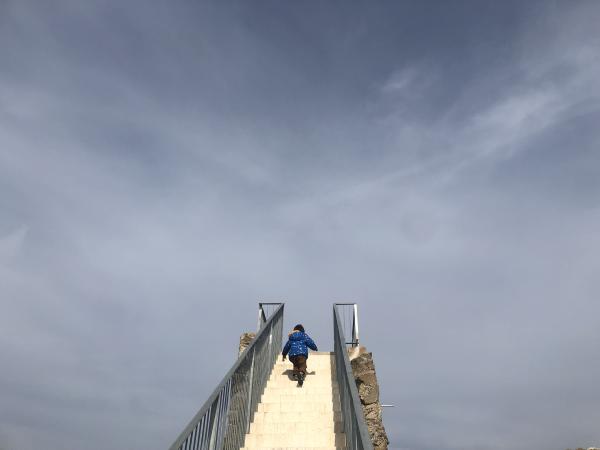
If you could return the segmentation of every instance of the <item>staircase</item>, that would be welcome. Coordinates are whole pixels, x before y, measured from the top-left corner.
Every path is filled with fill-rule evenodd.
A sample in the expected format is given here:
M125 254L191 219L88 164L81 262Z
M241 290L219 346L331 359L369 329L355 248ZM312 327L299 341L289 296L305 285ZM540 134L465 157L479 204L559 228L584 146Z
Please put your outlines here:
M258 330L250 345L243 351L203 405L171 445L170 450L373 450L348 356L348 346L358 347L358 318L356 304L337 303L333 305L334 352L310 352L307 364L307 375L303 387L299 388L292 378L292 364L288 361L280 361L283 343L283 303L259 303Z
M333 354L328 352L311 352L307 362L308 366L306 380L300 389L292 378L292 364L288 361L279 361L275 364L267 383L248 433L245 437L243 450L290 449L308 449L333 450L345 448L345 438L340 408L339 390L335 378L335 364Z

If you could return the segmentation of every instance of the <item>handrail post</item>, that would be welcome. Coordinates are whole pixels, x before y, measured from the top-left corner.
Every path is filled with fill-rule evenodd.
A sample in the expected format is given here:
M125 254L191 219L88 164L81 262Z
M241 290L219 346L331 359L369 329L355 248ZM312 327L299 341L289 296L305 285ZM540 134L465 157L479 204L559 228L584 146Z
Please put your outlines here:
M221 396L219 396L217 403L213 403L213 407L211 409L211 415L210 436L208 446L208 450L215 450L216 438L217 436L219 413L221 402Z
M270 359L272 356L272 347L273 329L273 322L271 322L270 328L268 353Z
M359 336L358 319L358 315L357 304L354 304L353 313L354 311L353 318L353 342L354 340L353 346L359 346Z
M362 408L360 398L352 370L346 345L357 346L359 342L357 304L334 303L333 310L334 350L335 355L336 375L339 387L340 403L342 408L344 429L346 436L347 450L374 450L369 434ZM338 307L347 307L352 306L353 314L352 329L347 331L352 332L352 337L348 340L345 335L343 327L347 324L342 323Z
M252 359L249 377L249 382L248 395L247 406L246 429L246 433L249 433L250 423L251 410L252 406L251 403L253 387L253 382L254 368L256 348L254 346L253 350Z
M264 312L263 305L262 303L259 303L258 320L257 331L259 331L262 325L266 320L266 316Z

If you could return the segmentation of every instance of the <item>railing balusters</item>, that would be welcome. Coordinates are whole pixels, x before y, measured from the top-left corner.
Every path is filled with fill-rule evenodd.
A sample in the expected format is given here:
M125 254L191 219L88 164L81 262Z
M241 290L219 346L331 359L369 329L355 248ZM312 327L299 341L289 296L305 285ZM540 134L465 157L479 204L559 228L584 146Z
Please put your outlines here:
M190 448L193 450L197 450L197 443L199 431L199 425L194 428L191 438L191 439L188 440L191 442Z
M344 430L346 437L346 450L373 450L372 444L367 429L358 392L349 359L346 344L353 346L358 346L358 317L356 304L334 304L333 311L334 351L336 370L336 376L339 388ZM344 328L346 324L341 321L339 309L345 306L352 306L353 318L350 326L351 342L346 341Z
M188 425L171 446L169 450L237 450L243 446L245 435L280 349L283 332L283 321L284 303L259 303L259 329L255 338L239 358Z

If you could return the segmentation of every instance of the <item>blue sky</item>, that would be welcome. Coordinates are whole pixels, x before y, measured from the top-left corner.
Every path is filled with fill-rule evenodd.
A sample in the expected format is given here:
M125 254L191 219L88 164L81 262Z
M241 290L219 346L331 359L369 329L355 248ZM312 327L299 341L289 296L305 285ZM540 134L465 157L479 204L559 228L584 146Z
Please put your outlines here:
M363 342L374 354L384 402L397 405L384 413L392 449L497 450L599 446L600 312L600 31L599 2L207 2L15 1L0 1L0 268L0 449L166 449L233 362L239 334L254 327L258 300L286 299L286 322L303 323L322 349L331 346L331 302L343 300L359 302Z

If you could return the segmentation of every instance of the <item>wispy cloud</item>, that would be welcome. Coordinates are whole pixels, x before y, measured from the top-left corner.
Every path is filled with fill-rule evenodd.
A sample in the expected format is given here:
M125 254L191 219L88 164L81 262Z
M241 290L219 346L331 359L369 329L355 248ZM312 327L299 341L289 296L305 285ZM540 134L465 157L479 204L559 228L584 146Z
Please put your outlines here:
M385 401L398 405L385 413L394 448L510 449L593 444L598 421L596 386L600 368L596 362L599 229L598 134L595 125L600 97L595 3L517 10L525 26L501 24L496 31L468 31L470 23L494 22L499 15L458 11L465 22L452 25L449 36L425 38L409 26L416 19L428 24L433 12L402 11L403 5L341 11L247 8L243 5L125 4L117 8L66 1L49 8L21 1L0 5L0 51L9 63L0 73L0 337L0 447L64 449L165 448L235 358L237 334L252 326L256 298L288 298L287 319L307 322L324 349L330 340L330 301L355 298L360 302L365 343L374 353ZM488 51L501 50L506 40L515 51L501 64L489 66ZM401 47L411 29L411 48ZM209 348L211 364L202 357Z
M0 263L7 264L12 259L17 256L22 246L27 234L27 227L22 226L4 236L0 236Z

